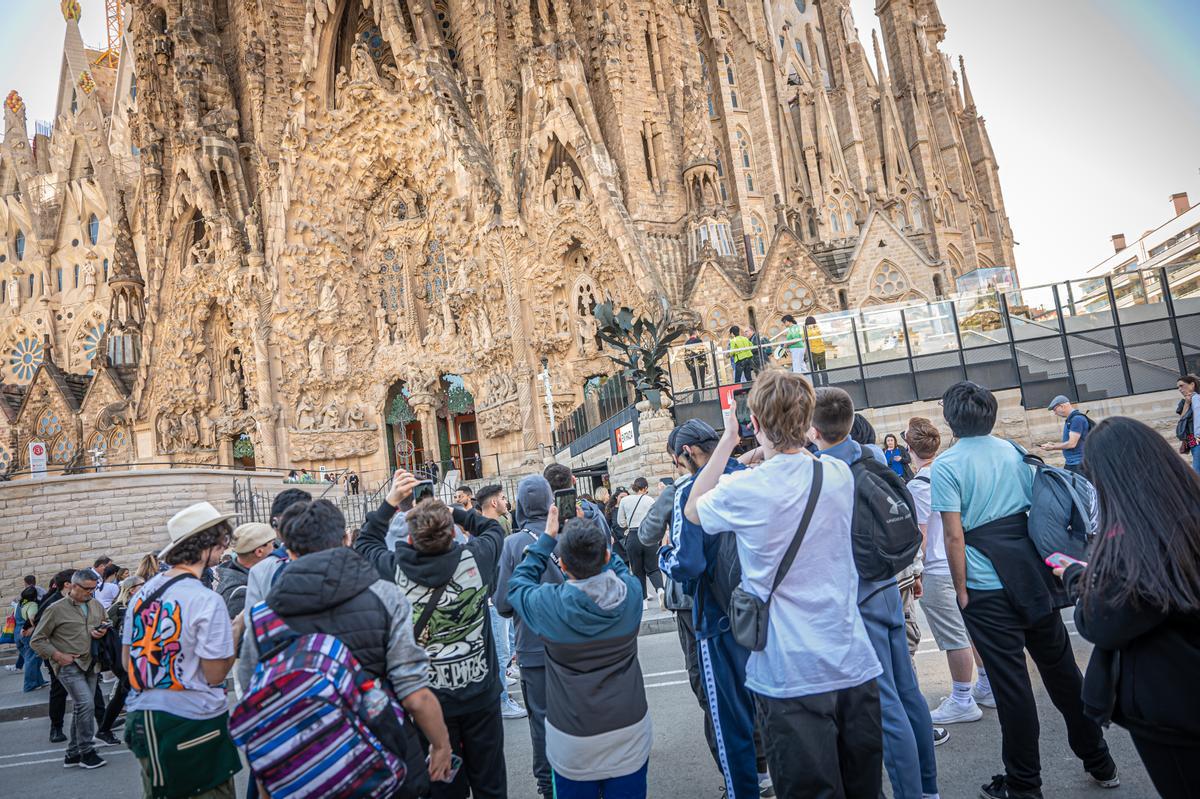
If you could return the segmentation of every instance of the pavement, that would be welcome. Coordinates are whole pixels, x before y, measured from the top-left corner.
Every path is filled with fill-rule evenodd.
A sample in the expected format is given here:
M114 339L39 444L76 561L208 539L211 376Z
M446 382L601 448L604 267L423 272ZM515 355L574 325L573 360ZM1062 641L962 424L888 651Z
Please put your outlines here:
M649 772L650 796L686 799L719 799L721 781L704 742L701 709L691 692L677 638L673 633L643 635L639 641L640 659L655 733ZM137 794L140 778L137 763L123 746L100 749L109 765L95 772L60 768L64 747L47 744L48 725L43 717L0 724L0 784L5 785L4 796L86 796L90 799L122 799ZM1149 799L1156 795L1125 731L1113 726L1105 733L1121 774L1122 787L1108 792L1092 784L1066 745L1065 727L1035 676L1033 681L1040 708L1044 794L1047 799ZM950 726L951 739L936 749L942 798L977 797L979 786L1001 771L999 728L995 710L985 709L982 721ZM504 721L509 794L514 799L536 799L526 719ZM950 692L950 680L944 657L929 640L923 643L916 658L919 680L932 706ZM1087 663L1091 647L1074 634L1073 624L1067 623L1081 668ZM0 672L0 694L7 694L19 676L5 671ZM245 771L238 778L239 796L245 780ZM892 796L884 778L885 794ZM45 691L38 694L44 704Z

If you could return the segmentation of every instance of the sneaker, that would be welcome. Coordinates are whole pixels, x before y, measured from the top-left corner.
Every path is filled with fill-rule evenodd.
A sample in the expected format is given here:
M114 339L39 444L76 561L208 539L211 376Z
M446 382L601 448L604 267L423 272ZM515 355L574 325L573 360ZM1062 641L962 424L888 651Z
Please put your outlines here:
M1098 769L1088 772L1089 776L1099 787L1107 789L1119 787L1121 783L1115 762L1110 757L1105 765Z
M123 715L116 717L111 727L114 729L120 728L124 726L127 718Z
M120 743L114 734L110 731L98 731L95 736L95 742L98 742L103 745L116 746Z
M66 742L67 738L61 728L52 728L49 737L49 742L54 743L59 743Z
M658 605L661 610L666 611L665 600L665 593L664 589L660 588L656 591L657 595ZM774 795L773 793L770 795Z
M996 702L990 686L985 690L981 690L978 681L972 689L972 697L979 706L991 708L996 708Z
M94 769L106 765L106 761L99 756L93 749L81 756L79 764L83 769Z
M944 744L950 737L949 731L942 727L933 727L932 730L933 742L935 747Z
M510 698L507 702L501 704L502 717L505 719L515 719L524 718L528 715L526 710Z
M507 678L512 680L519 681L520 679L520 670L518 666L512 665L507 668L506 673Z
M65 755L63 764L64 768L69 768L79 766L81 759L80 755L77 754L73 755Z
M995 775L990 783L982 786L979 795L980 799L1043 799L1041 791L1037 790L1029 792L1020 792L1008 789L1005 775Z
M759 797L776 797L776 792L769 777L759 783Z
M506 674L505 677L506 684L506 688L512 688L517 685L519 681L515 678L510 675Z
M16 672L17 668L15 664L9 664L4 667L6 671L12 672Z
M945 724L974 722L982 719L983 713L973 698L969 704L963 704L952 697L944 697L938 707L931 712L931 718L934 724Z

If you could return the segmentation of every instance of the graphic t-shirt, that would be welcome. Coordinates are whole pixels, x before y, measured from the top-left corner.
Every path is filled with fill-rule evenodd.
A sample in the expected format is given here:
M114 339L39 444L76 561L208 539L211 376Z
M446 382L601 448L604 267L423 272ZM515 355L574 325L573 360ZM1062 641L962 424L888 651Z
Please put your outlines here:
M156 710L191 719L209 719L227 711L225 686L210 687L202 672L200 660L229 658L234 654L232 627L223 599L197 579L185 578L176 582L151 603L141 601L169 579L164 572L151 578L132 599L125 617L121 643L130 647L131 689L126 706L132 710Z

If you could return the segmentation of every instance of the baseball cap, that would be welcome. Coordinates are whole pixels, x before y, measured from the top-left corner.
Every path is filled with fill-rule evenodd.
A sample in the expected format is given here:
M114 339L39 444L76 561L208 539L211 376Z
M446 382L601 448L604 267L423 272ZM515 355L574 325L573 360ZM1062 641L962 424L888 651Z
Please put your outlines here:
M667 445L670 452L677 456L681 454L684 445L694 445L708 441L716 441L720 438L714 428L699 419L690 419L672 430L668 437Z
M263 523L248 523L238 526L234 531L233 550L238 554L248 554L259 547L274 541L276 537L276 533L270 525Z
M1061 404L1069 403L1070 401L1067 396L1061 394L1056 396L1052 399L1046 409L1052 411Z

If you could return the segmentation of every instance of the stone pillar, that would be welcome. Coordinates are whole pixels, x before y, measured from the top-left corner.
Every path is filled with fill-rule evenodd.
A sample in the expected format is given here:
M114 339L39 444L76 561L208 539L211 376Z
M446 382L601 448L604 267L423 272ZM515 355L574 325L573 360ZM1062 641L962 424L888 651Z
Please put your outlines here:
M419 468L425 461L440 462L440 448L437 428L436 407L435 397L431 394L414 394L409 397L409 405L421 426L422 442L424 453L423 460L415 465ZM439 479L444 478L444 471L439 463Z
M676 476L676 469L666 447L668 436L676 424L669 410L671 402L669 398L663 397L663 408L654 411L647 400L641 400L636 405L639 415L638 451L642 464L641 473L653 484L659 478Z

